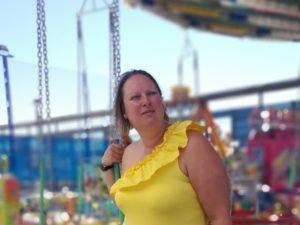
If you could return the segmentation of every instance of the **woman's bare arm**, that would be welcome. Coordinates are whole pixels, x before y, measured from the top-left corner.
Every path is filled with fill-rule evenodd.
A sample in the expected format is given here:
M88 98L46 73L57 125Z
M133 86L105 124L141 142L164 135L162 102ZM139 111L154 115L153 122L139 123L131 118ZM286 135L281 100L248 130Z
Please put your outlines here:
M230 185L226 170L219 156L204 136L196 131L191 131L188 133L189 139L187 146L182 155L185 167L192 185L196 192L199 200L206 214L211 225L232 225L230 213Z

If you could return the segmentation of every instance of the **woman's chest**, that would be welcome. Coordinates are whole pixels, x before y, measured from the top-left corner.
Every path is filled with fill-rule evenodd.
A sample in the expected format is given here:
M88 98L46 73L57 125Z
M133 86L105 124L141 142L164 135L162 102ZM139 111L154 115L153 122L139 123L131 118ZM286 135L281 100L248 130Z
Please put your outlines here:
M166 213L170 210L175 210L175 208L182 207L185 203L187 195L191 194L193 197L195 196L194 191L189 183L187 178L183 175L178 166L178 161L176 160L170 164L163 167L153 175L150 179L140 183L138 185L124 189L116 194L116 202L123 212L128 213L132 211L138 211L142 214L144 211L153 212Z

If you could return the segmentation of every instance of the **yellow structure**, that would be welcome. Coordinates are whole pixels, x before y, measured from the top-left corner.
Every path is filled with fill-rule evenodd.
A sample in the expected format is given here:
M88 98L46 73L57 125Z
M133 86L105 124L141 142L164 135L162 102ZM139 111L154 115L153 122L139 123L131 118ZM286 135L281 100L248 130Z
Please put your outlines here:
M187 86L186 86L177 85L172 88L172 101L179 103L177 102L183 102L187 100L188 100L190 91L189 87Z
M208 128L208 132L211 138L212 143L220 156L220 157L224 159L225 158L227 153L227 149L224 143L221 139L217 131L216 125L215 123L212 115L208 108L206 103L204 102L199 102L198 105L198 107L195 114L193 115L191 119L195 121L199 121L200 118L203 118Z

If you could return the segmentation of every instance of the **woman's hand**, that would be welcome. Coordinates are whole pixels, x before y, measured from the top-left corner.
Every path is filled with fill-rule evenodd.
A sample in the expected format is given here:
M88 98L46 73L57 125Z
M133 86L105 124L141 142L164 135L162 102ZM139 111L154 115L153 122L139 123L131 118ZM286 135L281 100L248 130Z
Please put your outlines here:
M109 142L109 145L105 151L105 152L102 158L102 165L105 166L109 166L115 163L120 163L122 160L123 154L125 149L131 142L131 140L129 136L123 136L121 139L121 144L118 144L114 143L114 139L111 138Z

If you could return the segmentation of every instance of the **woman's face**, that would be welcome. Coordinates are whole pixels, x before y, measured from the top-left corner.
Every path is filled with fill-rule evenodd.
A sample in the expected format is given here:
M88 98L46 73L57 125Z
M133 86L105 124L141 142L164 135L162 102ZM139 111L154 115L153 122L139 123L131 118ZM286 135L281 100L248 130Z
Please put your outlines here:
M138 74L129 78L125 83L123 87L123 98L124 106L125 110L124 117L129 120L130 124L135 128L143 127L145 125L149 125L153 123L158 123L163 122L165 109L162 99L154 83L150 79L143 75Z

